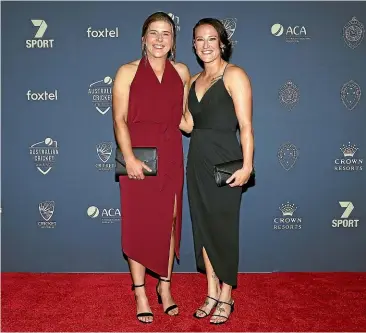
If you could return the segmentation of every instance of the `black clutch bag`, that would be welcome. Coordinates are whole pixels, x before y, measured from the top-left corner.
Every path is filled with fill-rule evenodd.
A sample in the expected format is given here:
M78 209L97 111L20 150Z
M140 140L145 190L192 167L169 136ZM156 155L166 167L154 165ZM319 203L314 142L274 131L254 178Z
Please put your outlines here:
M236 160L218 164L214 166L214 175L215 181L218 187L223 187L221 186L229 185L226 182L233 174L235 172L243 167L243 159L238 159L240 160ZM251 175L252 177L255 173L254 168Z
M152 171L150 173L147 169L143 169L144 176L156 176L158 171L158 159L157 148L153 147L134 147L132 149L134 154L136 158L145 163ZM126 164L123 156L121 151L117 146L116 151L116 155L115 159L116 163L115 170L115 179L118 183L119 176L127 176Z

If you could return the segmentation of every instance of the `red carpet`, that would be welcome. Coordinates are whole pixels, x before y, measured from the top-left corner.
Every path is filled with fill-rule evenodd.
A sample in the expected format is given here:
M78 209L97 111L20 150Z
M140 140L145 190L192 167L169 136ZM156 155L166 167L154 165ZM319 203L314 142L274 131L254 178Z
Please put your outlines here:
M206 286L204 276L200 274L174 274L172 290L180 309L180 316L172 318L164 314L155 297L154 290L156 281L150 277L146 280L151 307L155 315L154 323L149 325L139 324L135 316L135 306L129 274L48 274L2 273L2 331L74 332L169 331L187 331L191 332L206 331L288 331L312 331L355 332L366 331L366 274L358 273L284 273L262 274L239 274L239 288L232 293L236 304L235 311L226 325L215 326L208 323L209 319L197 320L193 318L192 313L204 301Z

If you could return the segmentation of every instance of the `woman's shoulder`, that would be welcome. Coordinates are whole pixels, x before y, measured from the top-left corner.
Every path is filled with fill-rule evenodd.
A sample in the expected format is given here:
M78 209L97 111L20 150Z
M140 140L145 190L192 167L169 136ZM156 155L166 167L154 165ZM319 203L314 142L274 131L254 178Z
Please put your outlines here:
M234 79L232 80L238 79L249 80L249 77L246 71L241 67L235 64L229 63L228 63L224 73L225 79Z
M141 60L142 59L138 59L121 65L118 69L118 71L129 71L134 70L136 71Z
M228 64L226 69L225 70L223 78L225 85L229 91L243 91L248 89L249 91L251 88L251 84L249 76L243 68L237 65L233 64Z
M187 65L181 62L176 62L170 61L173 66L179 73L183 73L187 74L188 73L189 75L189 70Z
M186 64L185 64L181 62L175 62L171 61L172 66L173 66L178 73L184 83L189 82L190 78L190 72Z
M141 59L137 59L130 62L126 63L122 65L117 69L116 78L119 77L127 79L128 81L132 81L137 71Z
M202 72L203 71L199 72L193 75L190 80L190 84L193 84L195 82Z

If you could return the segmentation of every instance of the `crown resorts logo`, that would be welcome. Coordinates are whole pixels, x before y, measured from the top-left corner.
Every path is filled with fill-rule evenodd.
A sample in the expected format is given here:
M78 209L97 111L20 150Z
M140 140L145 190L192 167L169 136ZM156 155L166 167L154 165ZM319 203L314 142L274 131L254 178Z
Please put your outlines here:
M87 210L87 215L92 219L96 219L100 221L101 223L106 224L111 224L122 221L121 220L121 214L119 209L117 208L105 208L99 209L98 207L94 206L90 206Z
M228 36L228 38L233 46L237 45L237 41L234 41L232 38L235 32L237 24L237 19L235 18L226 18L220 20L222 24L223 24Z
M334 160L334 170L337 171L349 171L347 172L362 171L363 169L363 158L359 158L355 157L356 153L359 149L356 145L350 143L350 142L346 145L343 144L340 148L341 152L343 153L343 157L342 158L338 158Z
M332 227L337 228L356 228L359 226L359 222L360 220L356 218L350 219L349 218L355 207L354 206L352 202L348 201L340 201L339 203L340 207L344 208L342 215L338 218L332 220Z
M37 223L38 227L51 229L56 227L56 222L52 220L51 220L53 216L55 208L55 202L53 201L45 201L40 203L39 204L38 208L39 210L40 216L42 217L42 221L38 221Z
M341 97L342 102L348 110L352 110L356 107L360 100L361 96L361 89L358 83L352 80L350 80L342 86L340 95Z
M31 21L33 25L33 26L38 28L34 36L34 39L26 40L26 48L53 48L54 44L53 45L54 39L42 39L46 31L48 26L46 22L46 21L39 19L32 19Z
M286 42L297 43L301 41L310 40L310 36L309 36L305 26L295 25L297 26L289 26L285 29L283 25L279 23L276 23L272 25L271 30L272 35L278 37L283 36L283 35L285 31L285 38Z
M107 75L103 80L97 81L89 85L88 94L92 97L92 101L95 107L100 114L104 115L111 109L112 105L112 87L113 79Z
M298 158L299 154L299 152L297 148L294 144L290 143L284 143L278 150L277 155L280 165L287 171L288 171L293 168Z
M176 32L179 32L180 30L180 18L176 15L172 13L168 13L168 14L172 19L175 24Z
M58 142L48 137L43 141L34 144L29 147L29 153L33 160L38 171L45 175L52 169L56 160L56 157L59 153L58 148Z
M299 100L300 96L299 87L290 80L285 83L280 89L278 95L280 103L284 106L289 110L292 110L297 104Z
M100 162L95 165L98 171L112 171L116 168L114 163L107 163L110 159L112 155L113 147L113 143L111 142L103 142L96 145L96 149L97 155L101 163Z
M356 49L361 43L363 40L365 34L365 30L364 26L356 17L352 17L352 19L348 22L347 22L343 28L343 37L345 42L348 47L352 49Z
M289 202L280 205L279 209L282 213L282 217L275 217L273 221L273 229L276 230L300 230L302 227L302 218L300 217L295 217L293 216L297 208L295 205Z

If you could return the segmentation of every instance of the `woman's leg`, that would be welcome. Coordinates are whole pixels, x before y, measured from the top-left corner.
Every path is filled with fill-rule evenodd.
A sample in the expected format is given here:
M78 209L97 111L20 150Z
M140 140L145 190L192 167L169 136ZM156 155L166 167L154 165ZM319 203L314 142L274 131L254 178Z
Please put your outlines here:
M207 279L207 286L208 290L207 295L205 302L195 313L196 317L204 317L208 315L217 303L218 298L220 294L220 287L219 280L216 275L210 261L205 248L202 249L202 250L205 267Z
M171 236L170 243L169 257L168 268L168 277L161 277L161 281L160 279L157 290L160 295L162 299L163 306L164 312L169 307L175 304L171 294L171 282L164 282L164 280L171 280L173 266L175 254L175 225L177 213L177 197L175 196L174 206L173 213L173 220ZM167 312L170 315L178 315L178 307L175 308Z
M233 304L232 295L232 286L229 285L223 282L221 292L218 305L215 311L210 320L210 322L215 323L215 324L227 321L233 309L230 304Z
M145 282L145 276L146 268L139 263L129 258L128 257L128 261L133 282L134 286L140 286L142 287L138 287L134 288L135 295L137 306L137 314L145 312L151 312L151 311L145 290L145 286L142 286ZM137 319L144 322L152 322L154 317L150 316L142 316Z

